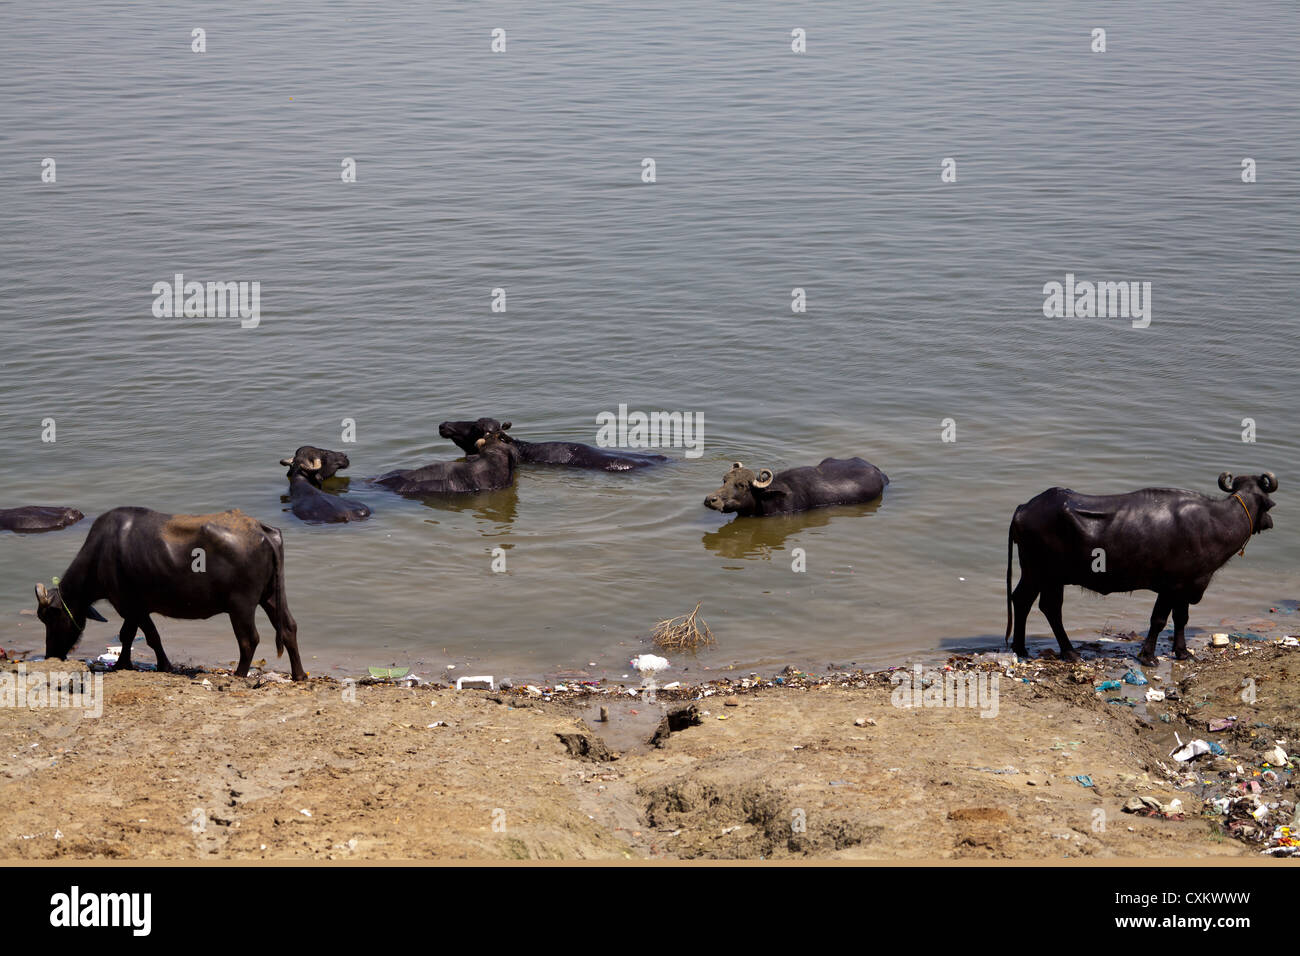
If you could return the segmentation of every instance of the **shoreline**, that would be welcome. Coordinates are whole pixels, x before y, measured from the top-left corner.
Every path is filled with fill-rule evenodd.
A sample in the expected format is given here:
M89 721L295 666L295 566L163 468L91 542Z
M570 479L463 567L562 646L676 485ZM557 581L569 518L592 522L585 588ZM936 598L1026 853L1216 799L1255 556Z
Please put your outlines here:
M1272 639L1198 651L1197 659L1145 669L1151 685L1096 689L1133 665L1127 653L1082 662L955 656L927 673L984 682L997 707L928 705L921 687L899 707L906 667L815 675L797 671L757 679L741 673L659 691L653 702L626 683L589 690L521 685L492 691L322 677L295 684L270 671L241 680L219 670L113 672L103 678L105 720L33 706L0 708L0 854L9 859L982 859L1214 857L1245 860L1295 852L1275 831L1295 819L1294 760L1274 768L1259 760L1269 746L1300 747L1300 649L1281 643L1284 627ZM1169 756L1179 743L1211 739L1225 750L1182 763ZM74 662L20 662L28 675L78 670ZM1243 679L1259 689L1254 704L1237 699ZM1232 715L1239 719L1213 735L1207 727ZM1146 701L1150 688L1166 692L1166 701Z

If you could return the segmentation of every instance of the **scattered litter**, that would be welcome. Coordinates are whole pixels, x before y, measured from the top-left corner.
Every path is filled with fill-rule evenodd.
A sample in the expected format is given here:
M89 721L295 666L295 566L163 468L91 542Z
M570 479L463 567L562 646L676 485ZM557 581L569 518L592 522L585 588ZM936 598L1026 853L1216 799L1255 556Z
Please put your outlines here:
M1098 685L1095 689L1099 692L1120 689L1122 685L1118 680L1107 680Z
M1281 746L1275 746L1272 750L1268 751L1265 755L1266 762L1275 767L1285 767L1288 763L1288 756Z
M1145 698L1149 702L1159 702L1165 700L1165 691L1149 688L1146 692Z
M368 669L370 676L377 679L399 679L407 676L410 670L410 667L391 667L387 668L370 666Z
M461 690L466 689L467 685L470 689L478 689L495 690L495 682L493 677L489 675L483 675L479 676L469 676L461 677L456 680L456 689Z
M1126 672L1123 677L1124 682L1136 686L1143 686L1148 684L1149 682L1139 668L1133 668Z
M1080 786L1087 788L1095 787L1092 778L1088 775L1074 775L1069 778L1079 783Z
M1200 755L1207 753L1224 756L1226 752L1219 744L1201 739L1196 739L1178 748L1170 754L1172 758L1181 762L1189 761Z
M1211 646L1216 647L1227 647L1230 643L1230 634L1221 632L1213 634L1211 640Z
M1220 718L1209 721L1207 728L1209 732L1220 732L1231 729L1238 718L1234 715L1224 718Z

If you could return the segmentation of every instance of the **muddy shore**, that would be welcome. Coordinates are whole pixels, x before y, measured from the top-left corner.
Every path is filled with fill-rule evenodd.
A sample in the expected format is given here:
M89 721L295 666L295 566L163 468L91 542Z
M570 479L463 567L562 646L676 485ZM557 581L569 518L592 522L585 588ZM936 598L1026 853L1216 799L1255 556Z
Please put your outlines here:
M736 676L658 692L653 702L635 684L483 690L315 679L295 685L270 672L241 679L219 670L110 673L103 677L102 717L39 706L0 707L0 855L7 859L255 860L512 859L795 859L1278 858L1294 853L1294 748L1300 750L1300 652L1277 621L1266 621L1225 648L1199 647L1196 660L1146 668L1147 686L1123 682L1134 661L1103 642L1083 664L958 657L916 679L913 670ZM84 665L56 662L0 663L9 688L46 674L84 672ZM1170 754L1196 738L1222 749L1183 762ZM945 688L974 677L965 706L945 706Z

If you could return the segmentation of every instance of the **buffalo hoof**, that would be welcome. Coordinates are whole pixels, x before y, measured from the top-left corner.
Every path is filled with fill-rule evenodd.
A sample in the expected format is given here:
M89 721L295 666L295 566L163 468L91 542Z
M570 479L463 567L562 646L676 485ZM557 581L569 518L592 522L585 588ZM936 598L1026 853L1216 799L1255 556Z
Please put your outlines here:
M1184 647L1184 648L1175 648L1174 658L1178 660L1191 660L1195 659L1195 655L1191 651Z
M1153 667L1158 666L1158 661L1154 652L1148 652L1144 651L1138 655L1137 660L1144 665Z
M133 663L129 660L124 661L120 659L109 668L113 671L130 671L135 669Z
M1082 661L1083 659L1079 652L1073 650L1060 654L1061 660L1070 663L1077 663Z

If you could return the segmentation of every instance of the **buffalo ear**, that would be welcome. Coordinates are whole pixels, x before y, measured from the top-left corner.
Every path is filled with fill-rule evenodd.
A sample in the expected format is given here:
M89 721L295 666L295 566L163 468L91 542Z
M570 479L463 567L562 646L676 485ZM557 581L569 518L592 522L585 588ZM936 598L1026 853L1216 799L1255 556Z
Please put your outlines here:
M760 470L752 485L756 489L764 489L771 485L774 478L774 472L770 469L765 468Z
M1265 472L1260 477L1260 482L1266 493L1271 493L1277 490L1279 486L1276 476L1271 472Z
M37 583L35 586L35 593L38 599L38 603L43 607L48 606L51 602L52 598L43 583Z
M509 430L512 426L512 422L508 421L501 424L500 429L502 431Z
M1221 489L1226 492L1232 492L1233 475L1229 472L1225 472L1221 473L1218 479L1218 484Z
M107 623L107 619L103 616L91 606L87 608L86 615L87 619Z

